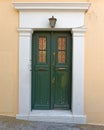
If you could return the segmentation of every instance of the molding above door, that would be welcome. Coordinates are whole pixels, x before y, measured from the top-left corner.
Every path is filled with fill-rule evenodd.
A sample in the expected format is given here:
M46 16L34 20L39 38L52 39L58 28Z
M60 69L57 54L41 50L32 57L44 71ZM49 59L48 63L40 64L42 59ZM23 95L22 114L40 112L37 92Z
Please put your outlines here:
M88 2L65 2L61 3L63 2L58 3L60 2L57 2L53 3L55 2L45 3L47 2L41 3L27 2L28 3L24 2L13 2L13 4L15 7L15 9L20 10L46 10L44 9L48 10L46 9L51 10L61 10L59 9L64 10L78 10L76 11L80 10L78 11L83 11L83 12L88 10L88 9L90 5L90 3Z
M18 10L20 12L19 15L20 22L19 27L24 28L50 28L49 21L48 19L52 16L54 16L57 18L56 27L54 28L73 28L80 27L84 26L84 13L89 9L90 5L90 3L86 2L82 2L76 3L76 2L58 3L41 3L25 2L27 3L21 2L14 2L13 4L16 10Z
M63 3L34 3L14 2L13 4L15 8L19 11L19 25L18 29L19 35L19 105L18 103L19 109L19 113L15 116L19 119L33 120L40 121L53 121L60 122L79 123L86 123L86 117L84 114L84 34L86 30L85 27L84 17L85 13L89 8L91 3L87 2ZM72 74L72 111L66 112L67 113L66 115L63 111L60 115L55 110L54 112L49 114L45 111L45 113L38 111L31 111L31 68L30 70L31 62L31 54L32 36L32 32L38 29L42 29L52 30L49 25L49 21L48 20L51 16L55 16L57 19L56 28L55 26L54 30L62 29L61 30L67 29L71 30L73 39L72 44L73 42L73 58L72 69L73 67Z

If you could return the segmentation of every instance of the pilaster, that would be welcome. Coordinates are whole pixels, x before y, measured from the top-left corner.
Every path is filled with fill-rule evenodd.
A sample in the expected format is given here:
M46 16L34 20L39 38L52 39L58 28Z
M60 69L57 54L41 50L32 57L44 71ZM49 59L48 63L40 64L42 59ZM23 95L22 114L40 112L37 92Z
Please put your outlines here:
M30 28L26 29L20 28L18 29L19 35L19 114L26 114L26 115L30 113L31 107L31 70L30 72L31 68L31 45L32 31L33 33L32 29L28 29Z
M84 113L84 36L86 29L84 28L74 28L72 29L73 41L73 65L72 70L73 68L72 73L72 113L75 115L83 115Z

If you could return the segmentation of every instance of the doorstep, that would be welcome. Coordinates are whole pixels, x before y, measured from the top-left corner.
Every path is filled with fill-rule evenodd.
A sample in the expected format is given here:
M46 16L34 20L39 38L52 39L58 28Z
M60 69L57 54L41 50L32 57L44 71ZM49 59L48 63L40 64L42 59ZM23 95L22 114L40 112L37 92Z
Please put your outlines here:
M33 110L30 112L31 113L27 115L23 114L25 115L17 114L16 117L18 119L20 119L32 121L41 121L50 122L65 123L70 123L85 124L86 122L86 116L82 115L73 115L71 111L67 110Z

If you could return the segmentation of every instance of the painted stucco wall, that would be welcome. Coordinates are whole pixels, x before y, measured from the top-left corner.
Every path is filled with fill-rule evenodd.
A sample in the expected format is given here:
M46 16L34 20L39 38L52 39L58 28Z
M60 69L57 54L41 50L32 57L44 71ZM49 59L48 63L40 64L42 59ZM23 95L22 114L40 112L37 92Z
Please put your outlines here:
M103 100L104 96L104 47L104 28L104 7L103 9L104 1L102 0L97 1L95 0L60 0L60 2L91 2L91 6L89 10L85 15L85 22L87 30L85 36L85 114L87 115L87 119L88 123L103 123L104 125L104 104ZM12 2L30 2L30 0L0 0L0 114L7 115L16 116L14 115L18 113L18 50L19 46L18 45L18 33L16 29L18 28L18 13L14 8L12 4ZM31 0L31 2L49 2L48 0ZM53 2L57 0L50 0L50 2Z

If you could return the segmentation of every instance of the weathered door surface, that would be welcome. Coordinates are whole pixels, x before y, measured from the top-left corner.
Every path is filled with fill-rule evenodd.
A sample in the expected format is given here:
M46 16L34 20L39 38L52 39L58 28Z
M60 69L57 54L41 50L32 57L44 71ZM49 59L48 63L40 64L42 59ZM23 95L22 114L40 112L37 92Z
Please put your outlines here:
M43 32L37 31L39 32L34 32L33 36L32 47L32 109L42 110L53 109L71 109L71 91L72 65L72 52L71 33L69 32L54 32L56 31L50 32Z

